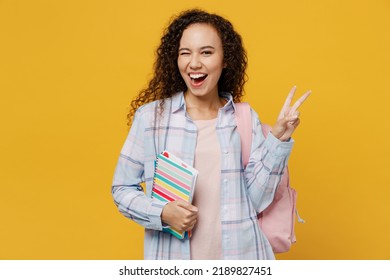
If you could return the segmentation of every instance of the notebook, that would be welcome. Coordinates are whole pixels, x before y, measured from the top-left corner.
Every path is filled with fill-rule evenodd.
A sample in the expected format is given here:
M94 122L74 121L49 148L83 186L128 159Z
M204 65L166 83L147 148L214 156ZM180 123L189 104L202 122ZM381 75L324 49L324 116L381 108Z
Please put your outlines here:
M191 203L195 187L196 179L198 174L197 170L180 159L168 151L164 151L156 157L155 170L152 192L152 197L161 201L174 201L179 199L187 201ZM172 234L179 239L188 238L191 236L191 232L183 232L171 227L167 227L162 230Z

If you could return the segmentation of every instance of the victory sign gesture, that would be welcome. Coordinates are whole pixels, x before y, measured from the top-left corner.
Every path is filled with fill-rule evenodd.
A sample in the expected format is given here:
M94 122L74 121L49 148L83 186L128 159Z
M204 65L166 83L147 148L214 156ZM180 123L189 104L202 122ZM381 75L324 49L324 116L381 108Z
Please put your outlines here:
M300 114L298 110L297 110L303 103L311 93L311 91L308 91L296 101L292 107L290 105L293 98L296 90L296 85L290 91L281 110L276 122L272 129L271 133L277 138L282 141L287 141L291 136L299 124L300 122L299 116Z

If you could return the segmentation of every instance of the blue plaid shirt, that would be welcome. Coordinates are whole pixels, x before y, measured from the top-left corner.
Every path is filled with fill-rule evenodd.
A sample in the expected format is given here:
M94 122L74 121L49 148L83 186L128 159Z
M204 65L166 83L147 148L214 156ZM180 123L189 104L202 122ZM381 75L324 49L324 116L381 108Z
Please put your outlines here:
M175 259L190 260L190 239L180 240L168 233L162 232L161 213L165 203L151 198L154 170L154 162L157 154L166 149L182 159L189 164L193 165L196 146L197 128L186 112L185 102L183 93L177 93L172 98L165 100L164 110L162 114L158 113L157 108L158 101L149 103L139 108L135 114L132 126L120 154L113 179L112 194L119 211L126 217L145 227L144 246L144 259ZM224 259L275 259L271 246L258 225L257 214L263 210L272 202L276 188L281 178L283 170L287 163L294 141L281 142L270 133L266 139L261 131L261 124L256 113L252 109L252 132L253 136L250 159L244 171L241 156L240 136L236 128L235 107L230 94L224 93L227 102L224 107L219 110L216 129L221 149L221 198L220 202L221 212L221 223L222 251ZM146 190L140 185L145 182Z

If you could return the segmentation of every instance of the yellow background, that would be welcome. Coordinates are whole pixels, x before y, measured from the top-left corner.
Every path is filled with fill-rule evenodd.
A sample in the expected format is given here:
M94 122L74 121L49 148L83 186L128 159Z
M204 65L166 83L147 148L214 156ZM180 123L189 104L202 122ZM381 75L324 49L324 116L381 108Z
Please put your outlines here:
M127 133L126 116L129 101L144 86L151 75L155 51L163 29L172 15L184 9L198 7L221 14L231 20L243 38L249 57L249 81L246 88L247 99L266 123L273 123L290 88L297 84L299 95L309 88L314 92L301 109L302 122L294 137L297 141L290 159L291 182L298 192L298 207L301 215L307 222L296 227L298 241L289 253L279 255L278 259L390 259L390 189L389 149L390 53L390 0L254 1L130 1L120 0L102 1L0 0L0 224L0 259L142 259L143 229L119 214L111 198L110 186L118 155Z

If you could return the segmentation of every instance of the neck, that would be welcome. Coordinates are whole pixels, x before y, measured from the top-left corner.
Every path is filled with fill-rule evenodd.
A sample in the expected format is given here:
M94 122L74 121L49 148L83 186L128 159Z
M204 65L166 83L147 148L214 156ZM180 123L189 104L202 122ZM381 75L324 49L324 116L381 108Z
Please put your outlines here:
M204 120L213 119L218 116L218 110L223 107L226 101L222 98L217 95L197 97L193 95L186 92L184 96L186 103L186 108L187 112L193 120Z

